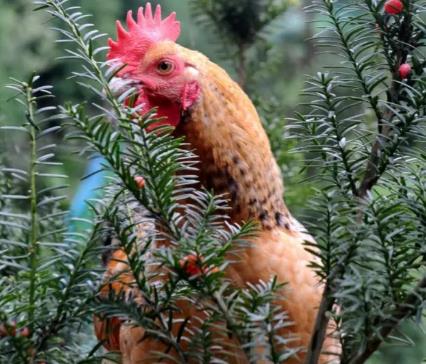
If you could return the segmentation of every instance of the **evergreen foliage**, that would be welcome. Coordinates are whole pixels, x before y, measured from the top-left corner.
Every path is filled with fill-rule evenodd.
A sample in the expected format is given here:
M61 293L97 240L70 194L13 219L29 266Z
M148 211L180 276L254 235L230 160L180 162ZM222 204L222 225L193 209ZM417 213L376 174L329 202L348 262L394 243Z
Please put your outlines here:
M257 70L259 65L258 62L253 62L253 56L248 53L253 50L255 54L254 59L261 57L261 54L266 52L270 46L265 38L268 32L268 26L277 18L282 15L289 5L289 1L263 0L258 0L230 1L222 0L218 1L206 0L195 0L190 2L192 11L200 23L215 29L219 33L222 42L227 48L227 52L233 54L236 61L235 66L238 76L238 80L242 87L248 87L247 83L249 75Z
M63 181L66 176L55 173L54 169L59 162L55 161L55 144L44 144L44 138L58 131L59 126L49 126L49 122L57 117L56 108L51 106L40 108L36 107L43 99L53 97L50 86L38 86L38 76L32 76L28 82L15 81L8 87L16 93L16 100L21 104L25 111L26 122L21 126L1 127L1 131L12 134L21 132L26 139L29 147L26 160L27 168L23 169L10 166L1 166L2 182L1 198L2 202L0 248L1 253L0 278L0 321L0 361L18 363L37 362L48 359L54 362L63 363L68 362L79 353L80 349L70 332L84 325L89 307L88 303L96 292L95 288L98 277L92 263L95 255L99 254L97 231L97 225L91 228L92 222L86 221L87 233L75 234L68 232L65 224L67 211L60 207L60 202L67 197L56 193L66 187L62 181L52 186L44 184L44 179L53 179Z
M421 151L425 144L424 106L425 62L422 52L425 24L422 17L425 4L421 1L403 1L401 14L388 14L383 9L383 3L370 1L337 3L327 0L315 2L311 11L322 11L326 25L316 38L319 45L341 59L340 67L333 66L309 79L305 93L309 101L306 113L300 114L292 127L296 137L303 142L301 149L310 155L309 164L318 169L317 179L322 183L314 202L319 219L310 227L321 249L318 253L313 245L311 250L320 257L322 263L313 265L325 281L326 288L316 326L316 335L311 343L308 362L315 364L330 312L334 313L342 343L342 363L363 363L405 317L421 318L426 293L424 256L425 244L424 234L425 170L425 156ZM400 69L413 64L413 71L405 75Z

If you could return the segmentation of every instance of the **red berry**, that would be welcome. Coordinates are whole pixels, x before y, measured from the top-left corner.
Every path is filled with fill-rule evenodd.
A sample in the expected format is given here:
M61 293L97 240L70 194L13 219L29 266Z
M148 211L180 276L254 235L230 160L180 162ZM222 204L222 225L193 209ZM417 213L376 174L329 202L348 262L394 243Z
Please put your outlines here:
M194 276L198 275L202 273L199 260L197 256L193 254L189 255L188 255L179 261L179 264L181 268L185 271L188 276Z
M191 254L186 256L178 262L180 266L188 276L197 276L203 273L207 275L210 273L216 273L220 271L217 267L213 266L208 267L203 263L203 257L199 257L195 254Z
M19 335L23 337L29 337L30 335L30 331L28 327L24 327L19 331Z
M145 179L141 176L137 176L135 177L134 178L134 179L138 188L140 189L144 188L145 184Z
M403 10L403 3L399 0L389 0L385 2L384 7L385 12L389 14L394 15L400 14Z
M16 334L16 321L13 320L12 322L8 323L0 324L0 337L15 336Z
M411 66L407 63L403 63L405 64L401 64L398 71L399 71L399 75L401 79L406 79L411 73Z

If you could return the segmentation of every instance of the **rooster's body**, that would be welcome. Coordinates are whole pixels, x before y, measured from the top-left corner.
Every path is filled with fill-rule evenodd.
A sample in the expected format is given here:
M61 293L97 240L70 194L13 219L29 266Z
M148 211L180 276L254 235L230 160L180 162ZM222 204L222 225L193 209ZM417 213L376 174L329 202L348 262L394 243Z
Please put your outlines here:
M237 84L228 76L226 72L203 55L175 44L173 37L166 36L160 41L153 42L144 51L134 69L130 63L130 71L124 73L124 77L133 77L143 84L141 100L146 104L145 110L158 105L158 115L168 116L168 124L175 126L175 136L182 136L200 158L199 180L203 186L218 193L228 194L230 201L230 219L236 223L255 219L261 224L261 230L252 241L252 246L238 252L239 259L227 268L226 275L235 285L244 286L247 282L256 283L260 280L267 281L276 276L280 282L286 283L279 303L289 315L294 324L282 334L292 334L297 338L292 345L306 348L309 342L322 293L322 287L317 276L307 264L315 258L304 249L303 242L313 240L290 214L283 200L283 185L279 169L271 151L269 142L253 104ZM150 363L150 352L164 350L161 343L150 340L140 341L144 330L123 324L119 330L120 344L114 347L122 352L124 363ZM162 93L162 80L153 87L153 77L143 71L160 60L179 60L180 74L169 78L169 90ZM117 43L111 42L110 58L126 63L125 55L130 51L119 53L120 41L124 42L125 36L131 37L135 27L128 18L129 33L120 35ZM144 18L158 24L159 14L150 18L151 10L148 4ZM324 351L336 351L334 340L328 339L323 347ZM198 315L192 307L181 307L182 316ZM245 363L243 356L236 352L234 358L226 358L228 362ZM117 273L117 263L112 259L108 269L110 275ZM303 352L298 357L287 362L295 363L303 361ZM148 24L143 19L139 11L137 24ZM98 332L102 331L102 323L98 323ZM331 359L324 354L322 362ZM171 23L168 17L163 23Z

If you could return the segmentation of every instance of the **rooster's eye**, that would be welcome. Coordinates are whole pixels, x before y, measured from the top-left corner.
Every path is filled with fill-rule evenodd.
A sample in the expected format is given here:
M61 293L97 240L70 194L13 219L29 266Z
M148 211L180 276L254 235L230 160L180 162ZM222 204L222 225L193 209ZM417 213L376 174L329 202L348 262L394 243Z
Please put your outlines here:
M157 72L164 75L166 74L170 74L174 69L174 63L168 60L163 60L159 62L157 66Z

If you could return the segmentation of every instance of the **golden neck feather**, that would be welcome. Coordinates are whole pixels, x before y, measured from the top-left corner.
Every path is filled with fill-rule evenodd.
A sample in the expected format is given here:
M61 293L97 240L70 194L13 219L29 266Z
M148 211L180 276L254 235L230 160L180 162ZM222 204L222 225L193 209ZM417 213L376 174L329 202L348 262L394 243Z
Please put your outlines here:
M269 142L253 104L237 84L220 67L208 61L204 65L200 81L202 92L201 99L186 118L179 125L176 130L176 135L185 136L186 140L196 152L200 159L200 166L199 177L202 184L208 189L213 189L216 194L227 193L230 199L231 210L230 215L233 221L238 222L254 219L259 221L263 228L270 229L278 226L288 228L291 224L291 218L283 200L283 185L279 169L271 151Z

